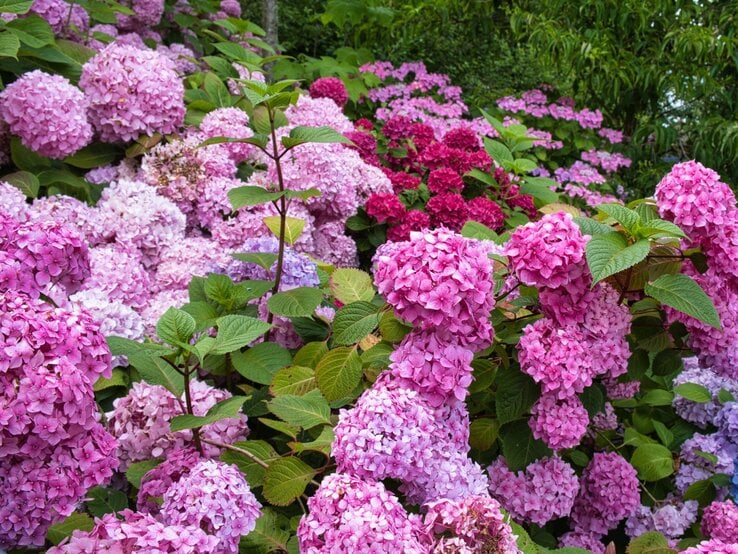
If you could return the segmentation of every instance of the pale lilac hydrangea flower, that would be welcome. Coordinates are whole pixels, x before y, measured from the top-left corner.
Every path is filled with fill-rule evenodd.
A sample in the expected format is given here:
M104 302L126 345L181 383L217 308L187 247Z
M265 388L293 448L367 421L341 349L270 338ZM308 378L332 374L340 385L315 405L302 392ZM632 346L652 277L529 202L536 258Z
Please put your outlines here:
M715 539L701 542L695 546L690 547L683 551L682 554L738 554L738 544L734 543L726 543L719 540L713 540Z
M89 27L90 18L87 12L81 5L63 0L34 0L29 11L38 15L47 21L56 35L69 38L75 38L84 35Z
M84 94L64 77L36 70L24 74L8 86L0 94L0 116L7 123L12 134L19 136L24 146L44 156L60 159L73 154L90 143L93 136L92 127L88 121L86 112L88 101Z
M27 219L30 206L26 201L25 195L16 187L5 182L0 182L0 204L4 213L21 222Z
M191 59L197 59L195 52L185 45L180 43L173 43L169 45L158 45L155 50L166 57L174 63L179 74L184 75L188 75L197 71L200 67Z
M158 25L164 12L165 4L164 0L127 0L122 4L134 11L133 15L122 14L120 13L116 14L118 27L122 29L131 30L137 30L141 28L152 27Z
M585 532L568 532L561 536L559 540L559 547L567 547L580 548L588 551L594 554L605 554L605 547L600 539L599 535Z
M466 454L467 447L462 451L453 451L453 444L441 443L443 447L438 449L429 463L422 468L422 472L411 481L402 483L400 489L409 503L420 505L441 499L458 500L473 496L484 496L488 494L489 480L483 469Z
M626 520L625 529L628 537L635 538L646 532L655 531L661 533L671 540L680 539L689 528L697 520L698 503L693 500L681 502L671 498L664 505L651 507L640 506L637 511Z
M136 250L124 244L113 243L90 249L91 277L85 281L82 290L97 291L105 295L112 301L118 301L136 309L141 309L148 303L152 290L152 282L149 274L143 267L141 257Z

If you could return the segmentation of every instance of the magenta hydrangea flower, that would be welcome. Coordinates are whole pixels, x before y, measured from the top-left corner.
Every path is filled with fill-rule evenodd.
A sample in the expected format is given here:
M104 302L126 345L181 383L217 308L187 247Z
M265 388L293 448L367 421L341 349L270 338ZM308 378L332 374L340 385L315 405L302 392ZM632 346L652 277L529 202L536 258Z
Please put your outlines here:
M95 527L89 532L78 530L74 531L70 539L48 550L48 554L81 554L103 552L113 552L123 554L133 554L139 552L155 552L159 554L216 554L219 543L218 538L208 534L203 530L193 526L165 525L151 516L126 509L116 513L106 514L101 518L95 520Z
M254 529L256 521L261 516L261 506L252 493L244 476L235 466L214 460L202 460L195 465L168 488L164 494L160 514L161 519L169 525L181 525L202 529L219 540L218 547L213 551L217 554L237 554L240 537L249 533Z
M440 405L451 397L464 401L468 393L468 387L472 381L472 364L473 352L457 344L454 337L439 331L419 331L415 330L406 336L391 355L390 373L407 384L408 388L413 388L423 393L428 400L435 405Z
M309 88L309 93L312 98L328 98L334 101L340 107L344 107L347 103L349 99L349 95L345 85L341 79L334 77L322 77L313 82Z
M442 537L450 535L461 540L466 548L460 552L497 552L509 554L521 554L516 542L516 537L502 512L497 501L487 496L470 496L456 501L444 499L426 504L422 527L430 537L438 536L437 540L442 541ZM440 552L452 552L455 550L440 550Z
M34 70L23 75L4 89L0 95L0 115L8 124L12 134L19 136L24 146L44 156L59 159L71 155L90 143L93 135L92 128L86 116L87 101L82 92L65 78L58 75L50 75L38 70Z
M485 197L475 197L467 203L468 219L474 221L478 222L494 230L499 230L504 226L505 215L500 206L493 201Z
M129 463L164 456L174 450L181 449L193 439L191 430L172 432L170 428L170 422L173 417L183 414L182 399L178 399L163 387L142 382L138 382L133 384L127 395L114 401L114 408L108 417L110 430L119 441L118 456L121 461L121 466L124 470ZM222 442L232 443L245 437L248 433L247 418L243 413L236 417L224 419L205 426L201 430L201 436ZM190 386L194 415L203 415L216 403L232 396L227 390L214 388L200 381L192 381ZM210 457L219 455L220 449L211 445L203 444L204 453Z
M317 554L325 552L376 552L418 554L425 554L429 549L418 541L417 523L404 509L395 495L385 489L381 482L366 482L343 473L335 473L325 477L317 491L308 501L309 513L301 518L297 531L300 551L306 554Z
M738 544L732 543L726 543L719 540L709 540L701 542L695 546L690 547L683 551L682 554L738 554Z
M464 182L460 175L452 169L447 167L442 167L431 171L428 177L427 186L431 193L438 194L449 192L461 192L464 187Z
M541 440L554 450L560 450L577 446L585 434L589 420L588 414L582 403L577 396L572 396L562 399L557 399L555 395L543 394L531 409L531 417L529 421L529 425L535 438Z
M151 135L155 133L169 134L175 132L183 123L185 111L184 104L184 88L172 62L162 55L154 51L113 43L105 48L83 66L80 85L90 103L88 114L96 130L104 142L127 142L143 134Z
M133 15L128 15L120 13L116 14L118 27L125 30L131 30L135 31L141 28L152 27L158 25L164 13L165 5L164 0L128 0L122 4L134 11Z
M377 193L370 195L365 205L367 214L377 220L378 223L400 223L403 219L406 212L406 208L397 196L391 193Z
M199 452L191 447L171 451L163 462L146 473L142 479L137 498L137 509L155 516L159 514L164 493L185 475L203 459Z
M249 117L243 110L236 108L219 108L208 113L200 123L200 129L205 138L219 137L234 138L250 138L254 133L249 126ZM247 143L228 143L221 145L228 153L235 163L241 163L254 155L255 147Z
M560 458L555 456L550 458L544 458L532 463L523 471L514 473L508 469L505 459L500 456L488 469L490 486L489 490L493 497L497 499L516 521L532 522L542 526L552 519L568 516L579 489L579 481L572 467Z
M584 258L587 239L583 235L570 214L563 212L543 215L539 221L527 224L515 230L506 246L506 254L510 260L510 268L524 284L531 286L543 286L554 289L566 285L581 275L585 268L581 262Z
M416 210L407 211L400 224L388 228L387 233L387 240L390 242L402 242L410 240L412 232L417 231L425 231L431 226L430 217L424 212Z
M488 317L494 305L491 274L492 267L485 248L479 241L464 238L443 228L424 233L414 233L410 241L389 243L379 248L374 258L374 279L378 290L395 309L397 315L420 329L443 329L456 335L460 343L483 347L491 341L492 331Z
M714 502L705 508L702 517L701 529L704 534L711 539L729 543L738 544L738 506L731 500L727 500L723 502Z
M593 456L589 464L585 469L580 480L580 490L573 507L571 517L573 528L576 532L604 535L611 529L617 526L621 520L634 514L640 505L640 496L639 483L636 471L625 459L615 452L601 453L597 452Z
M482 146L479 136L475 131L468 127L459 127L449 130L443 137L442 141L447 147L461 150L472 153L478 151Z
M464 224L469 218L468 207L463 197L459 194L451 192L446 192L431 197L426 204L426 210L434 226L439 227L445 227L454 231L460 231Z

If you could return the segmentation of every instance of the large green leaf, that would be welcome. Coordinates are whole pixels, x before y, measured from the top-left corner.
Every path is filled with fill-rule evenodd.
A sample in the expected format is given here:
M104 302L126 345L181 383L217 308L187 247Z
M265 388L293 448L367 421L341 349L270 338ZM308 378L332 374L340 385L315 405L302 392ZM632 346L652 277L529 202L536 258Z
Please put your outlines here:
M56 545L66 538L72 535L75 530L90 531L94 528L94 521L88 514L75 512L59 523L52 525L47 532L47 537L50 542Z
M612 226L599 222L587 217L575 217L574 220L581 230L582 234L586 235L595 236L603 234L615 232L614 228Z
M315 369L315 376L320 390L328 401L338 400L351 394L361 380L362 372L361 360L355 347L339 347L329 351L318 363Z
M597 204L597 209L601 212L607 215L622 225L626 229L632 233L633 231L640 221L640 215L635 211L616 203Z
M266 468L261 464L252 458L255 458L265 464L267 464L281 457L268 442L261 440L248 440L250 441L236 442L233 446L250 453L253 457L232 450L225 449L221 455L221 460L227 463L235 464L246 475L249 485L252 489L263 484L263 478Z
M39 192L40 184L36 175L27 171L20 171L9 174L2 177L2 180L16 187L26 196L30 198L36 198Z
M644 238L629 246L624 235L618 232L593 236L586 246L586 256L592 276L593 284L599 281L633 266L646 258L650 250L650 242Z
M118 490L104 487L95 487L86 493L87 500L86 505L89 512L96 517L101 517L106 514L120 511L128 508L128 500L126 494Z
M526 414L540 395L540 389L532 378L513 367L503 367L498 370L496 379L497 387L495 398L496 415L500 425L516 420Z
M287 244L293 245L299 238L305 226L305 220L287 216L285 219L284 239ZM268 216L263 218L264 223L270 230L276 238L280 239L281 229L281 220L280 216Z
M352 141L331 127L317 127L297 126L291 130L289 136L282 138L282 145L286 148L291 148L298 145L306 143L341 143L351 145Z
M129 364L136 369L142 378L149 383L163 386L179 398L184 393L184 377L171 365L161 357L144 354L127 354Z
M292 395L284 395L276 397L268 403L269 410L282 420L289 424L307 429L323 424L330 424L330 407L327 402L321 395L319 391L315 390L302 396Z
M469 443L471 447L481 451L489 450L499 436L499 429L500 425L497 420L489 418L480 418L471 422L470 427Z
M175 346L187 345L196 329L196 321L190 314L180 309L170 307L161 317L157 323L156 328L157 334L159 338L168 343Z
M374 298L375 292L372 283L371 277L366 272L353 268L338 268L331 274L330 281L330 287L335 298L345 305L354 302L360 301L369 302Z
M197 416L188 414L176 416L171 420L170 428L173 432L200 427L225 419L229 419L237 417L244 403L249 398L240 396L236 396L217 403L210 408L205 416Z
M285 195L285 192L274 191L268 191L262 187L258 186L242 186L228 190L228 197L234 210L236 210L244 206L252 206L274 201Z
M656 481L673 474L674 470L674 464L671 451L667 448L659 444L643 444L635 450L631 459L631 463L638 472L639 477L647 481Z
M311 368L300 366L292 366L282 368L276 372L270 386L270 391L273 396L292 395L302 396L308 392L315 389L317 385L315 381L314 370Z
M627 554L676 554L676 550L669 547L666 537L660 533L655 531L649 531L639 536L631 541L627 548Z
M210 354L224 354L233 352L247 345L268 331L272 326L265 322L252 317L241 315L227 315L216 319L218 332L215 338Z
M151 459L138 462L133 462L129 464L126 473L126 478L136 489L140 489L143 478L149 471L160 464L162 460L156 459Z
M34 0L0 0L0 13L6 13L23 14L27 13L32 5Z
M666 274L645 286L644 292L662 303L697 319L717 329L721 329L720 319L712 301L702 288L690 277L682 274Z
M91 169L113 162L122 152L116 147L112 145L101 143L94 143L82 149L64 159L64 162L75 167L85 169Z
M18 50L20 49L20 40L16 34L8 30L0 30L0 57L5 57L17 59Z
M371 333L377 326L379 322L379 318L378 307L367 302L359 301L347 305L337 311L333 320L333 340L336 345L347 345L357 343Z
M292 362L292 357L287 349L277 344L270 342L266 342L255 345L244 352L234 352L231 357L233 365L240 374L252 381L263 385L267 385L271 383L275 373L278 370L287 366Z
M674 387L674 393L687 399L699 403L706 403L712 401L712 396L709 390L705 386L694 383L684 383Z
M54 43L54 35L48 23L42 18L36 14L32 14L6 23L7 29L14 33L22 43L34 48L38 48Z
M267 303L269 311L274 314L285 317L308 317L312 315L322 300L323 296L322 292L317 289L309 287L299 287L286 291L280 292L270 297Z
M327 343L321 341L319 342L310 342L306 344L296 352L293 361L295 365L313 368L314 369L318 363L325 355L328 351Z
M276 506L287 506L303 493L316 473L314 469L301 460L295 457L277 459L271 463L264 474L264 483L263 494L267 501Z
M502 446L502 451L509 468L513 471L519 471L524 469L531 463L540 458L551 454L550 449L542 442L534 438L527 421L523 419L519 419L502 426L499 433Z

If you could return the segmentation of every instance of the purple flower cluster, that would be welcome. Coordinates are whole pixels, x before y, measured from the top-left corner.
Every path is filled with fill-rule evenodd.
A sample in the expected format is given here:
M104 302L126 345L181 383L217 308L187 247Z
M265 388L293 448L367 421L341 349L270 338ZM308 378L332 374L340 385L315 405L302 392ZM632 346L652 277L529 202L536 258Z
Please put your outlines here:
M184 103L184 88L172 62L164 56L154 51L113 43L89 60L83 67L80 84L89 102L88 116L103 142L124 142L132 140L142 134L151 135L155 133L169 134L175 132L183 122L185 112Z
M127 395L114 401L114 409L108 416L110 430L118 440L118 456L124 469L132 462L165 456L170 452L180 449L192 440L192 432L188 430L174 432L170 431L170 423L173 417L184 414L184 399L178 398L161 386L138 382L133 384ZM222 442L231 443L244 438L248 432L246 416L240 413L238 417L221 420L203 427L200 433L205 437ZM214 388L200 381L193 381L190 386L194 414L203 416L216 403L231 397L229 391ZM219 455L221 449L207 444L203 445L204 453L211 457Z
M698 505L697 501L691 500L682 502L670 498L666 503L652 507L640 506L636 512L627 519L625 529L629 537L635 538L648 531L657 531L673 541L680 539L689 528L697 519Z
M76 38L84 35L88 31L90 19L87 12L81 5L63 0L34 0L29 11L38 15L47 21L51 27L55 35L63 37Z
M680 465L675 478L676 490L683 495L689 486L698 481L706 479L717 473L732 475L734 459L738 458L738 447L727 440L718 433L708 435L697 433L683 443L680 452Z
M697 357L683 359L684 369L674 378L673 387L686 383L693 383L705 387L711 395L711 400L707 402L694 402L683 397L676 393L672 404L680 417L704 429L709 425L715 423L715 419L722 407L722 403L718 399L719 392L723 389L738 397L738 381L720 376L709 367L700 367Z
M49 74L36 70L24 74L18 79L6 87L0 94L0 116L9 126L10 132L20 138L24 146L44 156L60 159L73 154L90 143L93 135L92 127L87 118L87 100L82 92L62 76ZM61 2L71 9L67 2Z
M510 471L504 458L500 457L488 468L491 495L499 501L515 520L535 523L542 526L550 520L568 516L570 512L579 489L579 480L571 466L559 457L543 458L532 463L523 471L516 473Z
M574 102L569 98L559 98L556 102L550 103L545 92L538 89L534 89L525 92L518 98L511 96L501 98L496 102L501 109L512 112L522 112L537 118L549 116L555 119L570 121L576 121L583 129L598 129L602 126L603 116L599 110L591 110L584 108L578 111L574 109Z

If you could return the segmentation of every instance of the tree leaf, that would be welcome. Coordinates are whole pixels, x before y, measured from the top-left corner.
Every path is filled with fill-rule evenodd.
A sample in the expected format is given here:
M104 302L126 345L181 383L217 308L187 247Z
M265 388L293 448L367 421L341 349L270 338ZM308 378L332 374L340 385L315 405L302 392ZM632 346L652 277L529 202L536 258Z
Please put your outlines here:
M276 315L287 317L308 317L312 315L320 303L323 299L323 295L321 291L317 289L309 287L299 287L278 293L269 298L267 305L270 312Z
M352 268L338 268L331 274L330 281L330 288L335 298L345 305L350 303L360 301L369 302L374 298L375 293L371 277L366 272Z
M709 390L702 385L694 383L684 383L674 387L674 393L687 399L699 403L706 403L712 401L712 396Z
M682 274L666 274L645 286L644 292L662 303L697 319L721 331L720 319L712 301L702 288L692 278Z
M247 345L268 331L273 326L265 322L255 318L243 315L227 315L216 319L218 331L212 348L210 354L224 354L233 352Z
M319 452L329 457L331 450L331 446L335 437L332 427L326 425L321 429L320 433L316 439L312 441L302 443L300 442L291 442L287 444L294 450L292 451L299 453L307 451L314 451Z
M650 250L650 244L648 240L642 239L629 246L623 233L616 232L593 236L586 246L586 256L592 276L592 285L599 281L635 265L646 258Z
M287 366L292 362L292 357L288 350L278 344L270 342L265 342L255 345L244 352L233 352L231 358L233 364L236 370L242 375L248 379L259 384L266 385L270 384L275 374L278 370Z
M298 145L306 143L340 143L350 145L354 143L333 128L324 126L320 127L297 126L290 130L289 137L282 137L282 145L286 148L291 148Z
M292 395L301 396L314 389L318 386L315 381L314 370L310 368L301 366L292 366L282 368L276 372L271 383L270 391L273 396Z
M318 363L315 369L315 377L320 390L328 401L338 400L347 396L352 393L361 380L362 372L361 361L354 347L339 347L329 351Z
M210 408L205 416L199 416L187 414L176 416L171 420L170 427L173 432L200 427L218 421L237 417L244 403L249 398L241 396L235 396L217 403Z
M337 311L333 320L333 340L336 345L347 345L357 343L369 334L377 327L379 320L378 307L367 302L359 301L347 305Z
M264 483L263 494L267 501L276 506L287 506L303 493L316 473L314 469L301 460L295 457L277 459L270 464L264 475Z
M528 412L540 395L540 389L531 377L512 367L501 367L498 371L496 379L497 387L495 398L496 415L500 426L519 418Z
M639 477L647 481L656 481L673 474L674 470L674 465L671 451L667 448L660 444L644 444L636 448L631 459L631 463L638 472Z
M460 232L463 237L481 240L497 241L499 237L495 231L476 221L470 220L465 223Z
M230 107L232 104L232 99L228 89L220 78L212 72L206 72L204 78L203 87L209 98L217 107Z
M196 328L196 321L190 314L180 309L170 307L162 316L157 323L156 328L157 334L159 338L168 343L175 346L188 345L191 338Z
M72 534L75 530L90 531L94 528L94 521L88 514L75 512L62 521L49 527L46 535L48 540L55 545L57 545Z
M488 450L498 438L500 425L497 420L489 418L480 418L471 422L470 427L469 443L471 447L481 451Z
M524 469L531 463L539 458L551 455L551 450L541 441L534 438L526 420L520 419L504 425L500 429L500 438L502 446L502 452L511 471L519 471Z
M622 225L627 230L632 233L633 231L640 221L640 215L635 211L616 203L606 203L597 205L597 210L607 215Z
M87 510L95 517L101 517L108 513L114 513L128 508L128 500L126 494L118 490L104 487L95 487L87 492L86 497L92 499L86 501Z
M297 240L301 234L305 226L305 220L287 216L285 219L285 230L284 239L287 244L293 245ZM269 216L263 218L263 221L278 240L280 237L281 216Z
M381 316L379 323L379 330L383 339L391 343L395 343L399 342L410 332L411 328L400 321L395 315L394 310L386 310Z
M262 187L258 186L241 186L228 191L228 197L234 210L237 210L244 206L253 206L274 201L285 195L285 192L275 191L268 191Z
M330 415L330 407L327 402L321 395L319 391L315 390L308 393L302 396L292 395L284 395L276 397L268 403L269 410L275 415L284 421L289 424L307 429L314 427L321 424L331 424Z
M246 475L249 485L252 489L263 484L263 478L266 468L245 455L232 450L224 449L221 455L221 460L227 463L234 464ZM268 442L261 440L250 440L236 443L233 445L252 454L258 459L268 464L281 457Z

